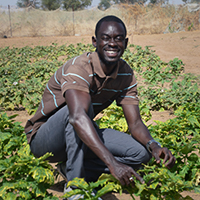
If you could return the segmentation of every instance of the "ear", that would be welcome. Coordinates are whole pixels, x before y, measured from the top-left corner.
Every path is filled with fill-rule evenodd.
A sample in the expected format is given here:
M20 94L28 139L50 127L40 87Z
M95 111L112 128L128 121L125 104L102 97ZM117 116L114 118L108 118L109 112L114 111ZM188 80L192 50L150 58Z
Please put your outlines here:
M128 38L126 38L125 41L125 50L127 48L128 42Z
M96 37L92 36L92 43L95 48L97 47L97 41Z

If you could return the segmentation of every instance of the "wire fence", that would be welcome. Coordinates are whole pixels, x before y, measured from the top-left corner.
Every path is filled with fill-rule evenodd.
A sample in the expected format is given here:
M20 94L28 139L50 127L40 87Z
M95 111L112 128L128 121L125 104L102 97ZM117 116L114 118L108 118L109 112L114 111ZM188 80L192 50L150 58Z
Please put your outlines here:
M4 8L0 8L0 37L23 37L27 36L31 37L42 36L61 36L84 35L89 35L94 34L95 23L104 16L112 14L121 18L126 24L129 35L136 34L152 34L172 32L199 30L200 28L200 7L198 4L192 8L186 5L177 7L173 5L167 5L145 6L137 4L133 5L122 4L120 5L115 5L105 11L102 11L96 8L73 12L71 11L66 11L59 9L52 11L44 11L30 7L22 9L12 7Z

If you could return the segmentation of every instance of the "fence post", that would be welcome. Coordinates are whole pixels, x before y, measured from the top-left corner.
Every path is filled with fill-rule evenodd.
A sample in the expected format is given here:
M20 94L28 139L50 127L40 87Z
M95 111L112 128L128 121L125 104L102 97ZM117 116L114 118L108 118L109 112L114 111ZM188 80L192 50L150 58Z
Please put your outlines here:
M73 37L75 34L75 25L74 14L74 10L72 10L73 14Z
M11 36L12 38L12 29L11 20L10 9L10 5L8 5L9 15L10 26L10 30Z

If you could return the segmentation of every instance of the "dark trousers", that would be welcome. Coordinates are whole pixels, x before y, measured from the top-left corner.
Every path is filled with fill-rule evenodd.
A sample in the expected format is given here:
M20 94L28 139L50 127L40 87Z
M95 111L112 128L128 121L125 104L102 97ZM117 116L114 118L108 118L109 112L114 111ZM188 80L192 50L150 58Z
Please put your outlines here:
M95 181L101 173L110 173L106 165L80 140L77 134L74 130L72 125L69 122L69 114L68 107L64 105L64 107L51 116L46 123L41 126L36 134L32 140L30 145L32 153L37 157L41 156L48 152L52 152L54 156L47 159L51 162L57 162L66 161L66 176L69 181L76 177L83 178L83 177L88 181ZM107 148L114 156L119 162L123 163L132 167L136 169L141 166L142 163L147 163L151 158L151 156L144 146L139 143L131 136L125 133L110 129L100 129L96 128L97 133ZM89 114L92 119L93 113L91 108Z

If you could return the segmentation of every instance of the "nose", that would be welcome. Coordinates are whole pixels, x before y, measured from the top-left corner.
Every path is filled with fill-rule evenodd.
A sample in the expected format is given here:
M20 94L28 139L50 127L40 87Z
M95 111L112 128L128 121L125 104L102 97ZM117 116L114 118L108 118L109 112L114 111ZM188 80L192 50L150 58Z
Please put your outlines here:
M117 44L114 38L110 38L108 45L112 46L116 46Z

